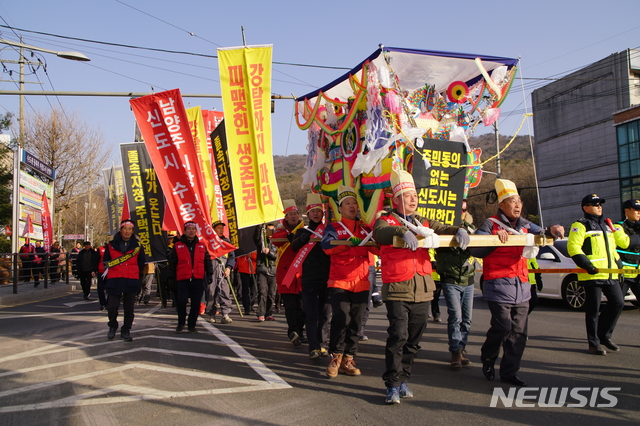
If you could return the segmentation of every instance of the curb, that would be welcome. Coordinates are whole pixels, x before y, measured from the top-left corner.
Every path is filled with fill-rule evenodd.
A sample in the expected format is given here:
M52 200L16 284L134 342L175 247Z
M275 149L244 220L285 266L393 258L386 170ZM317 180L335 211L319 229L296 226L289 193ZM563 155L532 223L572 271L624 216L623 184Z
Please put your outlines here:
M0 307L6 307L14 305L45 300L60 294L76 291L78 286L75 284L58 284L53 285L49 284L49 288L46 289L42 288L32 288L28 290L20 292L20 287L17 295L12 293L0 296Z

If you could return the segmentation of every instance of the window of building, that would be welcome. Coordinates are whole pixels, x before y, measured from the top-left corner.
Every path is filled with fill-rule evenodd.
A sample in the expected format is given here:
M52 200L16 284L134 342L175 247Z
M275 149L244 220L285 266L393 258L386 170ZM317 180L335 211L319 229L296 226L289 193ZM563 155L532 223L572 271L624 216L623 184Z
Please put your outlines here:
M620 180L620 188L621 200L625 200L633 198L640 199L640 120L629 122L616 127L617 134L618 154Z

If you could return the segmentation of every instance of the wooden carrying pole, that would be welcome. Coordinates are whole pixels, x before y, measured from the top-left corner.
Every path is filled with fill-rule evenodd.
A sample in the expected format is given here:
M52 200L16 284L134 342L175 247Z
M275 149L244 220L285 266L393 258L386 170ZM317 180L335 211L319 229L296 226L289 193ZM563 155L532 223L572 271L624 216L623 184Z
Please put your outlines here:
M526 235L510 235L506 243L501 243L497 235L470 235L470 240L469 247L518 246L526 246ZM459 247L454 235L438 235L440 242L440 247ZM553 245L553 238L541 235L535 235L535 246ZM400 237L394 236L393 247L398 248L402 248L406 247L404 240ZM351 245L350 240L332 240L331 245ZM287 238L271 239L272 242L288 242ZM418 240L420 247L423 245L424 237L420 236L415 236ZM377 245L375 242L371 241L365 244L365 246L373 246ZM315 242L321 241L319 238L311 238L310 241Z

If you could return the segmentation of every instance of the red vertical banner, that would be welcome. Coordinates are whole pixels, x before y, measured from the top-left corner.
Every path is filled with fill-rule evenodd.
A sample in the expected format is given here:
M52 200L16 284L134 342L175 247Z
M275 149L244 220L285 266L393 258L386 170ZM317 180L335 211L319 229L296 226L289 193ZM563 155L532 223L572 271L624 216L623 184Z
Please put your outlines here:
M206 196L195 148L186 113L179 90L175 89L131 100L130 103L161 186L167 200L168 207L181 230L185 222L194 221L197 225L199 234L206 242L211 253L217 257L235 249L235 247L224 247L223 242L212 229L208 200Z
M42 193L41 214L41 223L43 234L43 243L44 249L48 252L50 247L52 243L52 223L48 201L46 191Z

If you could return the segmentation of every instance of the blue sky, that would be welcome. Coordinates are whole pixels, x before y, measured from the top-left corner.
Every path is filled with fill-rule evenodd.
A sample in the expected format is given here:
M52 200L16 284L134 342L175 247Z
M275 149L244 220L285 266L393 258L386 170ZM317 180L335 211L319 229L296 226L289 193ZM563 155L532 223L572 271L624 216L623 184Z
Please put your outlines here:
M278 62L351 68L370 54L382 43L387 46L462 52L521 58L520 74L524 77L525 97L522 92L521 81L517 80L503 106L499 126L501 134L512 134L519 126L525 106L530 109L530 90L545 84L544 78L554 78L603 58L614 52L640 46L640 23L637 19L637 0L615 0L609 3L570 0L526 2L515 0L436 2L426 0L397 2L369 1L254 1L76 0L4 2L0 6L0 24L18 29L0 28L1 38L16 41L21 34L25 43L58 51L77 50L91 58L91 62L83 63L61 59L49 54L37 55L47 63L46 74L42 68L25 79L45 84L27 84L25 90L85 91L98 92L148 92L179 88L182 93L220 94L217 59L112 46L27 32L19 29L96 41L216 56L216 47L241 46L243 25L247 44L273 44L273 60ZM102 131L114 159L118 158L118 144L133 141L134 120L127 98L29 96L27 100L26 115L59 106ZM272 92L283 95L302 95L326 84L346 71L342 69L328 69L274 64ZM305 154L306 134L292 121L293 100L279 100L272 118L274 155ZM0 112L18 113L18 96L0 96ZM187 105L222 110L220 99L186 99ZM0 46L0 58L16 60L18 55L12 48ZM4 72L2 80L18 79L17 65L5 64L14 76ZM17 90L17 83L0 82L0 90ZM530 133L526 123L520 134Z

